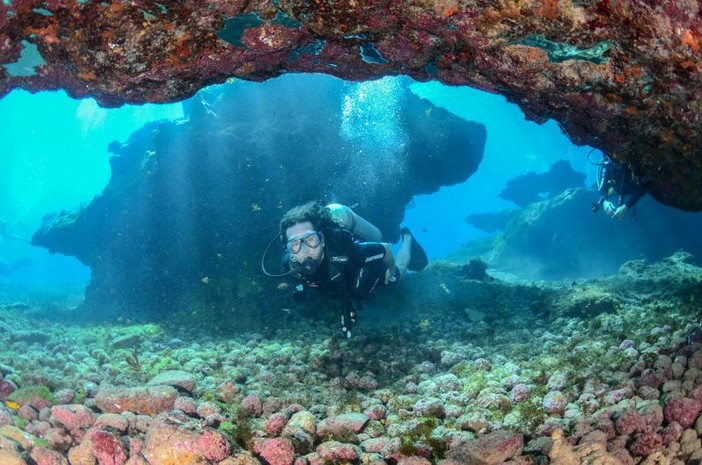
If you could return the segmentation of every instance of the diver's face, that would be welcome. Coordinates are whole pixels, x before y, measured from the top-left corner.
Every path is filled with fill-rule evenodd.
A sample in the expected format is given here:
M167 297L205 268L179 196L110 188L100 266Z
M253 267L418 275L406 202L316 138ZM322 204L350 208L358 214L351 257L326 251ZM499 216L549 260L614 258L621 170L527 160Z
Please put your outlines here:
M314 259L317 263L321 262L324 252L324 238L322 233L315 230L311 222L307 221L306 222L298 223L286 229L286 247L290 255L292 260L301 263L308 257Z

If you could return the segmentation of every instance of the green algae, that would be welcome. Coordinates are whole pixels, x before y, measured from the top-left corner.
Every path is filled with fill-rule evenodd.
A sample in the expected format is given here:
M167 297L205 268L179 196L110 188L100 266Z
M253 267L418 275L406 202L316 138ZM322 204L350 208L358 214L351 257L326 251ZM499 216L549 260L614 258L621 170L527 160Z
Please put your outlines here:
M48 387L44 386L29 386L20 388L10 394L8 398L13 401L17 402L21 404L25 404L35 399L39 398L45 400L53 405L56 403L55 397Z
M526 434L533 433L539 425L542 425L547 416L547 412L540 402L540 397L532 397L532 398L519 403L513 408L518 417L517 424L511 428L522 434Z
M534 34L522 39L519 43L525 45L540 48L546 51L551 62L560 63L569 60L582 60L589 61L596 64L601 64L609 62L609 58L603 55L610 50L612 46L611 41L606 40L598 43L593 47L582 49L569 44L552 41L548 39L542 34Z
M448 449L448 442L439 434L435 434L436 430L440 425L440 421L432 417L420 417L417 421L409 430L400 435L400 452L406 456L413 456L417 454L418 447L422 444L430 447L436 459L440 460L444 458Z

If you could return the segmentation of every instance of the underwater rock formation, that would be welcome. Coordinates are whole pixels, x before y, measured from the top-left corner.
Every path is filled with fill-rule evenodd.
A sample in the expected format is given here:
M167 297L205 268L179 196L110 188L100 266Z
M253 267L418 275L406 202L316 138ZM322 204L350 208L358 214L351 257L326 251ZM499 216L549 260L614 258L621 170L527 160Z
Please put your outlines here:
M567 160L559 160L554 162L548 171L543 173L528 172L508 181L506 187L500 192L499 196L516 204L521 207L549 198L555 197L570 188L584 187L585 174L574 171ZM506 209L501 211L472 214L466 217L466 222L472 226L488 233L504 230L506 225L519 211L518 209Z
M471 214L466 217L466 222L476 228L488 233L493 233L504 229L508 223L519 211L518 209L507 209L496 212L488 212Z
M597 147L651 181L650 191L660 202L687 210L702 210L702 166L698 155L702 147L702 66L700 2L638 2L626 1L564 2L528 0L517 2L466 2L415 0L402 2L321 0L239 1L210 2L190 0L168 5L151 0L136 2L48 2L37 0L21 0L0 3L0 96L17 87L33 91L64 88L74 97L92 96L103 106L117 106L127 102L172 102L192 96L199 88L234 77L258 81L290 72L323 72L354 81L403 74L422 81L434 79L452 85L466 85L501 94L521 107L529 119L539 122L555 119L574 142Z
M524 207L532 203L548 198L554 197L569 188L585 187L586 174L574 171L567 160L558 160L552 164L547 172L541 173L529 172L508 181L506 187L499 193L499 197L511 201L520 207Z
M649 197L645 197L638 203L634 212L622 221L613 220L602 212L596 213L591 212L591 205L600 195L595 191L581 188L568 190L554 198L535 203L516 213L507 224L503 232L488 239L471 244L456 253L467 257L479 256L492 268L513 273L525 279L570 279L599 276L616 272L624 261L646 257L651 260L658 260L680 250L691 253L699 263L702 258L702 248L694 231L699 231L702 226L702 218L697 214L687 213L658 204Z
M275 304L265 290L276 286L272 280L261 284L260 260L268 242L277 236L280 216L292 206L316 199L358 206L355 211L381 229L385 241L396 242L405 207L413 195L434 192L441 186L465 181L482 160L486 132L484 126L464 120L415 96L396 80L389 80L385 93L376 82L372 89L321 76L316 83L305 77L306 88L298 85L299 77L289 76L259 84L239 82L201 93L189 103L188 121L153 123L135 132L125 144L112 143L111 180L101 195L79 209L48 217L32 242L51 251L74 256L93 270L85 304L101 312L134 310L137 315L172 311L172 307L204 306L220 312L254 312ZM387 109L389 98L395 102L394 110L380 121L375 120L374 94ZM278 240L267 266L277 272L282 248Z

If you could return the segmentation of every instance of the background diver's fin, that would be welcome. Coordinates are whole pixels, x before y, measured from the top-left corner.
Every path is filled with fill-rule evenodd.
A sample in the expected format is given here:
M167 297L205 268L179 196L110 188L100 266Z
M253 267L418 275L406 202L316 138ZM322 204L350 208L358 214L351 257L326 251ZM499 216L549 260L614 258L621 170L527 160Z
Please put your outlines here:
M428 262L428 258L425 251L412 234L407 227L403 227L400 232L404 236L406 233L412 237L411 249L411 255L410 260L408 265L408 269L412 271L421 271L427 266Z

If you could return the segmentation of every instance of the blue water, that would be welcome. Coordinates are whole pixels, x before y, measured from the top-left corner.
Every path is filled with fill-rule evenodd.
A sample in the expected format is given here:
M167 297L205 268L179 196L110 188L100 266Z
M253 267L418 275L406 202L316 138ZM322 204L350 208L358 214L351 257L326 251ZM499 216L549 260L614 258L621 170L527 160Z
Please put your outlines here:
M497 196L508 180L527 172L546 172L554 161L561 159L568 160L574 169L587 174L586 184L591 186L595 181L595 167L587 160L591 147L574 145L562 132L554 120L541 125L526 120L519 107L506 101L504 97L466 87L450 87L435 82L413 84L413 91L419 95L463 118L485 124L488 133L483 160L477 172L464 183L442 188L438 193L415 197L415 207L407 211L405 223L414 231L432 259L440 258L453 251L466 242L486 235L464 221L469 214L503 210L516 207L511 203ZM591 160L599 160L601 152L595 151L591 156Z
M72 209L100 193L110 178L108 144L115 140L124 142L133 131L154 120L182 118L182 104L164 105L125 106L118 109L103 109L92 99L76 100L69 97L63 92L42 92L34 95L24 91L14 91L0 100L0 126L3 136L0 142L0 219L10 224L14 235L28 238L41 224L42 217L49 213ZM89 270L78 263L74 258L48 254L43 248L32 247L25 241L0 237L0 260L10 264L18 260L29 258L33 264L19 269L8 276L0 276L0 282L19 283L42 286L85 282L89 276Z
M0 219L7 221L16 235L28 238L40 225L45 214L73 208L99 194L110 179L108 144L113 141L125 142L132 132L152 121L183 118L183 104L126 106L116 109L102 109L92 99L74 100L62 92L44 92L37 94L15 91L0 100L0 125L2 132L0 166ZM587 173L589 183L594 181L594 168L586 161L590 148L574 146L553 122L541 125L526 121L520 109L499 96L464 87L450 87L435 83L413 83L413 92L466 119L482 123L487 127L488 137L483 161L477 173L460 185L445 187L436 193L416 197L407 208L404 224L411 228L432 259L444 257L465 242L485 235L466 223L465 218L470 214L513 208L513 204L497 197L508 180L528 171L543 172L557 159L568 159L576 170ZM399 106L396 98L402 78L386 78L378 82L349 84L342 108L346 124L341 130L347 138L364 141L377 162L392 163L396 152L403 142L397 128ZM0 238L0 259L7 263L26 258L32 259L32 265L20 269L8 276L0 276L0 282L42 285L83 284L89 277L89 270L70 257L52 255L21 240Z

